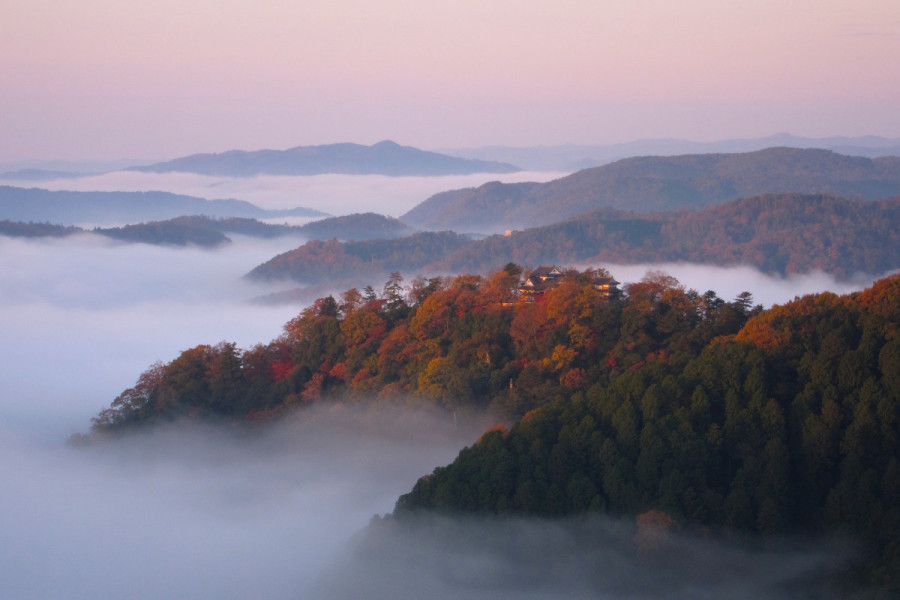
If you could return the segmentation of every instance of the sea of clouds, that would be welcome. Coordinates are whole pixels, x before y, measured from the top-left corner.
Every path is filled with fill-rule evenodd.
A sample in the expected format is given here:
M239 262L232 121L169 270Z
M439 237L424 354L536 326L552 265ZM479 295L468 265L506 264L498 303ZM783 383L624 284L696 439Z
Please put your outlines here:
M498 543L479 551L462 541L449 545L442 524L431 537L391 538L383 554L360 554L358 535L372 516L390 511L396 498L410 489L418 477L453 459L459 449L475 440L482 429L454 430L440 415L396 414L380 421L366 414L321 412L288 422L266 434L248 438L233 431L195 428L158 431L109 446L74 448L64 444L70 434L88 430L91 419L155 361L170 361L186 348L226 340L245 348L272 340L302 305L261 305L250 300L278 289L242 281L241 276L256 265L297 245L297 240L257 240L239 237L222 249L210 250L114 243L88 234L59 240L0 239L0 458L0 532L0 596L7 598L356 598L368 582L382 582L368 597L420 596L482 598L509 598L509 582L528 577L509 557L510 540L523 539L540 548L545 533L562 555L561 568L573 569L570 584L515 590L522 597L572 597L597 591L589 573L606 568L644 574L611 545L613 555L586 554L592 562L574 563L578 548L560 541L559 524L458 525L459 531L493 531ZM838 284L822 274L773 279L748 268L724 269L685 265L607 266L621 283L639 280L649 269L662 268L699 292L712 289L728 300L747 289L764 305L786 302L798 295L826 290L842 292L865 287L874 277ZM240 197L276 208L288 203L357 213L362 207L397 215L410 207L411 198L432 193L419 178L310 178L306 191L329 200L318 206L282 188L241 196L233 187L215 197ZM779 562L780 554L764 554L761 564L740 555L720 568L736 570L733 581L744 590L766 590L765 567ZM831 558L792 548L790 566L777 583L807 578ZM610 591L609 597L648 597L643 588ZM724 555L722 546L703 547L697 556ZM715 589L701 579L688 582L699 589ZM416 572L403 571L403 564L422 565ZM674 597L693 597L689 590Z
M147 173L127 171L115 171L106 174L44 182L10 182L11 185L32 186L55 190L88 191L165 191L210 199L235 199L247 201L265 209L278 210L299 207L311 208L335 216L357 213L372 212L394 217L398 217L436 193L454 189L477 187L489 181L500 181L507 183L529 181L545 182L566 175L558 172L520 172L505 174L487 174L453 175L434 177L393 177L382 175L353 175L327 174L311 176L286 176L264 175L243 178L201 175L190 173Z

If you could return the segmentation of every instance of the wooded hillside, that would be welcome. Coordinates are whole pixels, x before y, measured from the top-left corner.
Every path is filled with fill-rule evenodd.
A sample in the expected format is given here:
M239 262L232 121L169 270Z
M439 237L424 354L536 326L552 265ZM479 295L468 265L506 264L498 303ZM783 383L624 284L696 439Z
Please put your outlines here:
M156 363L94 419L94 435L125 432L136 427L182 419L266 421L313 402L343 402L375 406L386 399L443 408L451 420L487 410L513 425L490 431L449 466L438 468L398 501L394 516L422 511L559 516L595 511L619 515L655 514L665 524L699 530L844 536L864 544L859 576L873 585L893 586L900 556L900 275L879 281L871 289L843 297L825 292L766 310L754 306L749 291L728 302L711 292L689 290L659 271L626 288L622 301L611 301L591 283L602 273L569 271L533 303L516 296L523 270L511 264L488 276L418 279L406 287L398 273L391 276L380 291L350 289L338 298L324 297L286 324L282 337L243 351L230 343L195 346L167 364Z
M355 243L313 242L275 258L253 270L250 278L291 279L303 284L316 284L340 272L347 281L364 281L373 284L395 270L403 272L466 272L485 273L508 261L524 265L555 264L621 264L653 262L687 262L725 266L748 265L770 274L787 275L820 270L844 279L858 273L879 274L900 268L900 197L873 202L822 195L780 194L747 198L701 209L672 211L646 215L604 208L563 222L477 240L447 232L425 232L393 241Z
M612 208L643 213L690 207L701 207L756 195L789 193L824 194L873 200L900 195L900 158L886 157L873 159L840 155L826 150L786 148L770 148L748 153L688 155L665 157L648 156L625 159L603 166L580 171L566 177L545 183L514 184L488 183L476 189L456 190L435 195L400 217L405 222L422 229L491 233L542 226L601 208Z

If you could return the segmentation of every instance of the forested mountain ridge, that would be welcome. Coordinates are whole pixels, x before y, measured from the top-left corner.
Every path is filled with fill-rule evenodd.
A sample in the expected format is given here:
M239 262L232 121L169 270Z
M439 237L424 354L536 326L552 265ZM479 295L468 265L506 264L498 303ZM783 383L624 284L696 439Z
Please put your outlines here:
M404 237L415 233L415 229L403 223L397 219L369 212L346 215L319 220L302 226L298 229L305 237L318 240L327 240L335 238L343 241L379 239L392 239Z
M320 298L286 325L282 337L245 351L228 344L192 348L167 365L157 365L142 376L140 386L123 394L97 423L97 430L114 430L141 423L193 415L247 418L260 411L281 410L299 404L330 398L354 401L401 394L454 409L492 409L517 418L561 392L581 388L590 380L623 372L663 352L674 342L670 329L679 323L679 344L695 348L717 336L736 333L753 309L749 293L729 303L708 292L704 296L685 290L672 278L657 273L630 287L625 302L612 302L591 283L598 272L571 270L537 302L527 302L517 296L523 269L513 264L488 276L415 278L408 286L397 272L391 275L381 290L350 288L339 297ZM662 293L679 297L690 314L667 314L666 333L648 337L644 330L655 327L642 312Z
M510 261L522 264L571 263L599 263L686 262L724 266L749 265L765 273L788 275L820 270L844 279L858 273L882 274L900 267L900 196L875 202L852 200L825 195L767 194L698 209L673 211L644 215L608 209L597 210L560 223L516 232L509 236L496 235L473 242L430 268L452 271L481 270L493 263Z
M320 299L287 324L280 338L244 351L226 342L190 348L168 364L155 364L93 421L95 436L178 419L267 420L308 404L327 402L370 404L402 395L408 405L438 406L464 417L467 411L495 411L513 425L486 433L477 444L462 451L455 462L420 480L396 505L395 518L419 510L554 516L596 511L620 516L652 513L669 526L778 535L806 532L850 537L864 545L861 577L872 584L894 586L900 555L900 275L884 279L863 292L842 296L826 293L807 296L766 311L754 306L749 292L727 302L711 291L701 294L658 272L628 286L622 302L610 302L591 284L596 273L571 271L534 303L515 301L522 269L509 265L490 276L418 279L406 286L396 273L378 294L370 289Z
M220 221L203 217L182 217L165 221L154 221L119 227L86 229L82 227L54 225L47 223L21 222L5 220L0 222L0 236L33 238L42 237L64 237L81 234L93 234L113 239L121 242L171 246L186 246L191 245L210 248L226 244L231 241L222 231L230 226L224 223L229 222L233 228L256 230L250 223L266 227L262 222L248 219L231 219ZM238 226L235 221L243 223Z
M414 230L396 219L372 213L357 213L336 217L320 219L301 225L272 224L253 219L236 217L222 218L213 218L205 216L188 216L180 217L163 222L163 224L173 224L217 231L223 234L231 233L263 238L270 238L290 236L311 239L373 240L398 238L411 234Z
M473 159L460 158L400 145L390 141L383 141L371 146L347 143L295 147L287 150L230 151L218 154L196 154L146 166L132 167L128 170L159 173L170 172L182 172L239 177L248 177L261 174L280 175L353 174L379 174L393 176L429 176L478 173L508 173L521 170L510 164Z
M745 197L774 193L826 194L875 200L900 194L900 157L867 158L844 156L827 150L783 148L770 148L762 151L733 154L686 155L667 157L636 157L581 171L560 179L540 184L502 184L494 181L478 188L445 192L433 196L400 217L406 223L424 229L449 229L460 231L494 232L545 225L597 209L607 207L644 213L688 207L700 207Z
M869 290L841 297L828 293L808 296L754 315L735 335L718 338L694 351L675 350L570 394L562 394L509 427L489 432L450 464L419 480L411 492L398 499L394 516L423 511L555 516L595 511L623 515L650 515L661 526L773 534L826 534L863 542L858 577L895 595L900 587L900 435L900 275L879 281ZM653 311L664 307L681 312L665 290Z
M289 236L308 239L318 237L366 240L375 239L390 239L408 235L412 229L395 219L371 213L366 213L323 219L300 226L270 224L254 219L236 217L216 218L205 216L184 216L162 221L153 221L108 228L97 227L90 229L72 226L53 225L48 223L21 222L5 220L0 221L0 235L12 237L62 237L82 233L92 233L125 242L177 246L194 245L204 247L215 247L232 241L226 234L236 234L259 238L272 238Z
M605 208L558 223L478 240L450 233L421 233L410 238L374 243L311 242L260 265L250 274L250 278L291 279L303 284L317 284L339 271L350 281L386 276L390 271L415 272L469 272L486 273L499 264L510 262L527 265L592 263L611 264L681 261L724 266L749 265L768 273L786 275L820 270L844 279L858 273L881 274L900 267L900 197L873 202L820 195L778 194L741 199L716 206L643 215Z
M315 402L370 404L402 395L408 405L436 406L458 413L491 410L514 425L488 433L450 465L421 480L397 505L395 516L422 510L551 516L593 511L629 516L656 510L682 526L772 534L828 532L861 540L873 557L864 565L865 578L886 585L900 561L900 275L884 279L863 292L842 296L826 293L807 296L768 310L753 307L749 292L729 302L710 291L699 294L658 271L627 287L622 302L610 302L591 284L596 273L571 271L534 303L515 300L522 269L511 265L489 276L419 279L406 286L396 273L378 294L368 289L320 299L287 324L280 338L244 351L226 343L193 347L168 364L155 364L93 421L96 436L178 419L266 420Z
M287 210L266 210L244 201L229 199L213 200L164 192L91 192L53 191L37 188L20 188L0 185L0 220L46 222L68 225L80 223L105 224L135 223L145 221L159 221L187 215L206 215L217 217L263 218L292 216L323 217L328 215L315 210L301 207Z
M469 237L450 232L420 232L404 238L342 242L335 239L315 240L308 242L294 250L283 253L256 267L245 276L250 279L262 280L271 279L289 279L306 284L326 283L350 285L355 282L373 277L383 278L389 272L417 270L426 265L436 262L460 249L472 241Z
M14 221L7 220L0 220L0 235L11 237L23 237L27 238L48 237L64 237L78 233L85 233L84 229L73 226L67 226L55 225L48 223L42 223Z

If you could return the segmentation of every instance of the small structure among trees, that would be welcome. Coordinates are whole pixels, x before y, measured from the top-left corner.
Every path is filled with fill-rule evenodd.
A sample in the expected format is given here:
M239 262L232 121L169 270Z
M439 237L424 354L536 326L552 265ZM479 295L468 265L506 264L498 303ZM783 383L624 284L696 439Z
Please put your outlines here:
M554 266L541 265L528 274L519 289L520 294L520 298L526 301L533 301L542 295L546 290L557 286L564 273Z
M531 302L542 296L548 290L558 285L567 273L552 265L541 265L528 274L519 289L520 299L527 302ZM619 283L604 268L593 271L594 275L591 280L593 287L599 291L609 300L617 300L621 298L621 291L618 287Z
M612 276L606 275L598 275L592 279L592 285L599 291L609 300L617 300L621 299L621 290L618 288L619 282L615 280Z

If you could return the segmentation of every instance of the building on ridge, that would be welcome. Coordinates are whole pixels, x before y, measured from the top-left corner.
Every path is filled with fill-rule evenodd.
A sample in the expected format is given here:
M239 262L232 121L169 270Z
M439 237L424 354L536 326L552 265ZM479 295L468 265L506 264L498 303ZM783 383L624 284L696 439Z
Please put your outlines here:
M533 302L543 295L543 293L559 284L564 276L563 271L552 265L542 265L529 272L519 289L519 296L522 301ZM621 299L621 291L618 287L619 282L610 276L597 276L592 278L591 283L605 298L611 301L615 301Z

